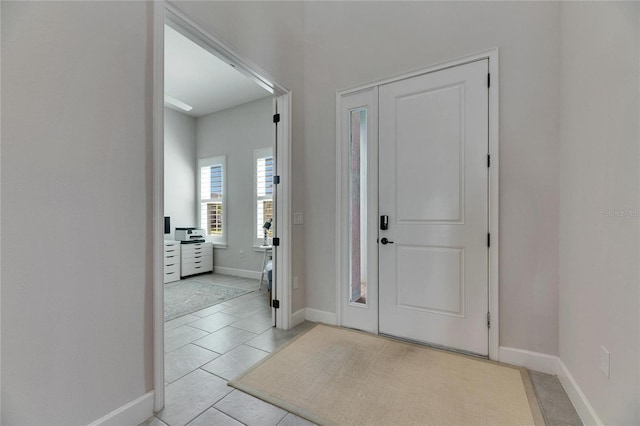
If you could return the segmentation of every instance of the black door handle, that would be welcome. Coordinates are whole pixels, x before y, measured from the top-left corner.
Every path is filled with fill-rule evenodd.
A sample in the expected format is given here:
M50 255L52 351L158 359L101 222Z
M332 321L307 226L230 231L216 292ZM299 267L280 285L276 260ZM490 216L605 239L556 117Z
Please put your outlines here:
M381 244L385 245L388 244L392 244L395 242L391 241L390 241L385 237L380 240Z

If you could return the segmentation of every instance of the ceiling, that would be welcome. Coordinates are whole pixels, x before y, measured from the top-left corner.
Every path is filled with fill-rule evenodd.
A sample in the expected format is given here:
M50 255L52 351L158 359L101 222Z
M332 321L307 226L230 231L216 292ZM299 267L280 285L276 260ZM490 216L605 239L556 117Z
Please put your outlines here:
M253 80L212 54L169 26L165 25L165 106L194 117L199 117L272 95ZM193 107L189 112L167 102L167 95Z

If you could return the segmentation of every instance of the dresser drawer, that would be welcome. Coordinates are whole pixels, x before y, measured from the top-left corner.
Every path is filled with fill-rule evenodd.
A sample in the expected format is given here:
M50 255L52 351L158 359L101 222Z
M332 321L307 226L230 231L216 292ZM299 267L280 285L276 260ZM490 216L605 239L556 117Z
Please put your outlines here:
M188 244L181 244L180 246L182 251L185 252L194 251L192 250L200 249L211 244L205 243L192 243Z
M213 261L213 256L201 256L201 257L182 259L182 260L181 264L183 268L186 267L194 265L205 266L206 266L210 269L212 268L213 264L212 259Z
M187 253L182 252L181 258L184 259L190 259L206 257L213 257L213 250L209 249L209 250L204 249L202 250L197 250L193 252Z
M173 241L165 241L164 244L164 252L165 258L167 255L171 255L180 254L180 246L179 242Z
M165 275L167 272L179 272L180 270L180 266L181 266L179 262L177 262L167 265L164 266L164 271Z
M181 250L181 256L184 258L192 258L202 256L213 256L213 245L210 243L204 243L202 244L194 244L182 245Z
M185 276L205 272L209 272L213 270L213 256L204 256L199 258L182 259L181 270L181 276Z
M184 276L182 277L206 272L210 272L212 271L212 267L199 264L192 264L194 265L190 265L183 267L181 275Z
M166 283L179 280L180 278L180 264L177 262L175 263L167 266L166 264L164 267L164 283Z
M179 247L175 248L169 248L165 247L164 254L165 257L170 256L178 256L180 255L180 251Z
M181 258L179 254L171 254L169 255L165 255L163 262L164 262L165 270L168 266L177 265L179 267L181 262Z
M211 243L198 243L194 244L183 244L181 245L181 249L182 253L190 253L205 250L212 250L213 246Z
M180 280L180 274L176 271L172 272L165 272L164 275L164 279L163 283L168 283Z

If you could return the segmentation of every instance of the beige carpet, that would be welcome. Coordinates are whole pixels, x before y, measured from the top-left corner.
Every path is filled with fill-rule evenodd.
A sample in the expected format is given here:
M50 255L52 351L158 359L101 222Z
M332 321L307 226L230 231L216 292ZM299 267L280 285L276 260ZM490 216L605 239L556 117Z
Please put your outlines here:
M317 325L229 384L237 388L321 425L542 425L543 421L526 370L496 363L350 330L322 325Z

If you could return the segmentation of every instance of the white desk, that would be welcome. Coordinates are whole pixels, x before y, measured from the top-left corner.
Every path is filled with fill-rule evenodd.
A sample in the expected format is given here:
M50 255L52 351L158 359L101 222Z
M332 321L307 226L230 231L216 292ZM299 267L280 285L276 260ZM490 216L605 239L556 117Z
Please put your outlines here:
M263 279L265 273L265 269L267 265L268 261L269 254L272 252L273 246L271 245L266 246L261 244L260 249L264 250L263 264L262 264L260 280L259 285L259 291L261 290Z

